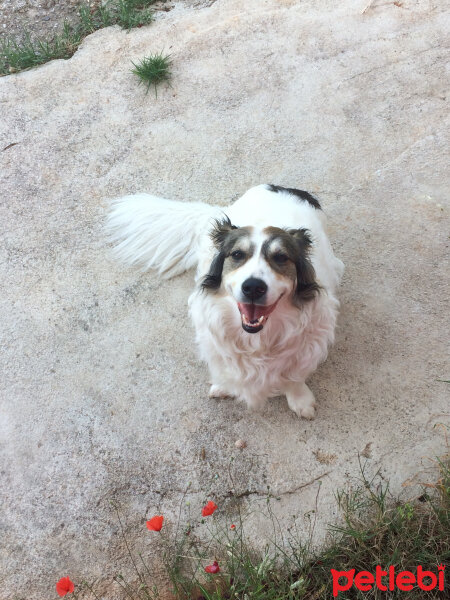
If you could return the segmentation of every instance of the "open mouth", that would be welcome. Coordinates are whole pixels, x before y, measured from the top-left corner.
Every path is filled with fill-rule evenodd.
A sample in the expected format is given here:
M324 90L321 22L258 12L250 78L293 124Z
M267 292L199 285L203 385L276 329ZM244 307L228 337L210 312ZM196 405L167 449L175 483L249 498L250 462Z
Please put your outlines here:
M238 303L238 307L241 315L242 326L245 331L249 333L256 333L262 330L270 314L272 313L281 297L276 302L270 305L259 305L251 303L250 304Z

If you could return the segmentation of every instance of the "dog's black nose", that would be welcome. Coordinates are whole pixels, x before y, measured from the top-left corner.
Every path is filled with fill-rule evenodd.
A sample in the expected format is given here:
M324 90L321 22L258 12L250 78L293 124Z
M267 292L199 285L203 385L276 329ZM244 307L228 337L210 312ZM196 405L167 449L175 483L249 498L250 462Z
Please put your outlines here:
M267 285L262 280L255 278L248 278L242 285L242 291L245 296L249 299L253 301L258 299L262 297L267 291Z

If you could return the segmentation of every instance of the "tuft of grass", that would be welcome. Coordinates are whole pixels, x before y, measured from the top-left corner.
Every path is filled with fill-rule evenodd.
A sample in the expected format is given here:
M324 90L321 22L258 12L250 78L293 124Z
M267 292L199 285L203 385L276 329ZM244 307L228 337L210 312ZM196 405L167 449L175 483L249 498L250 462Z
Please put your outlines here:
M118 0L117 5L118 24L125 29L129 29L149 24L154 20L152 11L147 8L148 3L142 2L138 2L135 0Z
M52 41L42 40L33 41L28 33L25 33L21 41L10 39L0 41L0 74L4 75L30 68L57 58L69 58L74 53L73 44L73 40L67 39L64 35L55 37ZM67 32L65 23L65 32Z
M140 60L137 64L132 62L135 68L131 71L139 78L139 82L147 86L146 93L147 93L152 85L154 85L156 95L156 86L164 80L169 80L171 75L170 70L171 60L169 55L164 55L161 53L155 53Z
M78 22L74 25L64 22L63 31L48 39L33 39L26 30L20 39L16 39L7 37L0 40L0 75L6 75L34 67L54 59L67 59L73 55L85 37L97 30L112 25L118 25L127 30L149 24L153 21L153 13L149 7L157 0L109 0L104 4L100 4L94 7L87 5L81 5L78 11Z

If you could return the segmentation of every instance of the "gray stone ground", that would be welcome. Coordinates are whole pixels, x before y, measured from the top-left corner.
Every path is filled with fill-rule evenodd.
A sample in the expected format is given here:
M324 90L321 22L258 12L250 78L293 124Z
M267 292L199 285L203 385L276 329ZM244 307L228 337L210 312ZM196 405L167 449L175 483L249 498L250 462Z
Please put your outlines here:
M63 575L95 581L101 598L119 598L117 587L107 582L128 563L110 500L118 502L131 545L145 548L153 566L159 559L143 525L145 518L161 510L173 523L187 483L193 513L207 497L217 500L222 512L229 507L229 464L244 509L261 506L268 484L279 499L273 506L283 526L314 508L320 481L317 529L319 538L337 514L333 493L358 475L358 453L371 443L367 469L391 480L393 492L412 497L418 488L404 485L411 477L430 478L428 458L444 452L444 438L437 424L449 421L448 387L438 379L448 378L445 333L448 310L448 111L446 74L449 15L440 2L373 3L364 13L367 1L305 3L292 0L218 0L211 8L171 11L151 26L127 33L114 27L89 36L73 58L0 79L1 143L1 421L0 600L55 598L54 583ZM224 204L260 181L300 187L318 193L330 218L330 238L347 268L341 291L342 306L336 346L310 382L320 404L315 422L299 421L282 399L273 401L265 414L252 414L233 402L208 400L208 372L197 360L185 304L192 284L192 273L161 283L155 276L127 270L112 260L102 229L107 198L144 190L171 198ZM162 48L173 55L173 81L147 96L130 71L130 61ZM268 532L255 514L249 518L253 539L261 541ZM242 452L234 447L239 437L249 444Z

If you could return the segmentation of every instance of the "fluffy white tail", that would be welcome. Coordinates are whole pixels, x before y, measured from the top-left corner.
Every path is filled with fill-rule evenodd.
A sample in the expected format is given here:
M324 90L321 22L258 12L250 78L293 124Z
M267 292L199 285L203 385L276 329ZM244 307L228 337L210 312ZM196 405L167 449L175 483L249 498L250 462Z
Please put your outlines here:
M112 239L116 244L114 251L118 258L130 265L140 266L143 270L156 269L160 275L169 278L197 265L199 241L215 218L223 214L220 208L214 207L198 202L182 202L168 200L147 194L139 194L125 197L112 201L107 223Z

